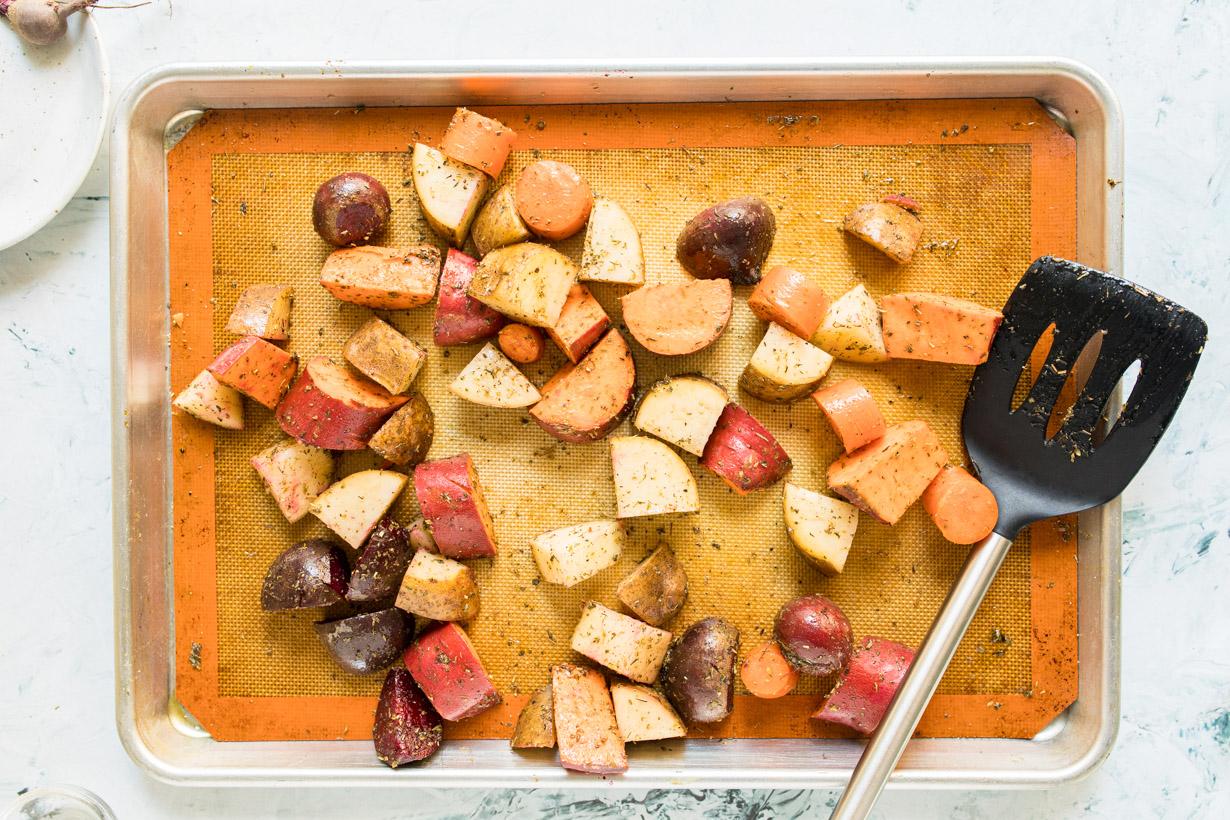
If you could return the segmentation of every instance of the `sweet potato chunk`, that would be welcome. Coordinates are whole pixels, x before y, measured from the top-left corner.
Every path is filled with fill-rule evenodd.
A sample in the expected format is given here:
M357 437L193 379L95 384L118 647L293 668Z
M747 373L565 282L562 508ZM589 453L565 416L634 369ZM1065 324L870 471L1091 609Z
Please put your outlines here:
M577 284L573 286L561 311L559 320L553 327L548 329L549 336L564 353L571 362L577 363L597 340L602 336L610 325L610 320L602 306L584 285Z
M440 554L457 559L492 557L496 554L494 528L472 459L467 453L448 458L420 463L415 469L414 476L415 491L421 512L428 523Z
M706 446L700 463L720 477L740 495L770 486L783 478L792 466L792 460L769 431L746 410L737 404L731 403L726 406Z
M530 411L530 416L548 433L558 439L570 442L589 442L601 439L617 426L632 402L636 369L630 352L619 330L611 329L579 364L567 367L542 388L543 398Z
M489 118L463 107L457 109L441 141L441 151L449 157L483 171L493 178L498 177L516 139L516 133L497 120Z
M560 763L564 768L588 773L605 774L620 773L627 770L627 757L623 738L619 730L610 694L603 676L595 670L571 664L562 664L552 668L551 682L555 727Z
M884 297L881 302L884 342L889 357L968 365L977 365L986 361L991 342L1003 318L1002 312L965 300L940 294L915 292L894 294Z
M891 202L879 202L861 205L843 219L843 230L878 249L895 261L903 264L909 262L918 246L922 231L922 223L915 214Z
M629 331L638 342L651 352L670 356L694 353L715 342L728 325L732 310L732 291L729 279L694 280L679 283L661 284L642 287L622 297L623 317Z
M496 334L505 322L505 318L499 313L477 300L469 296L467 292L476 269L477 260L455 249L449 249L440 278L440 285L433 325L433 340L437 346L463 345L486 339Z
M887 426L877 404L867 389L857 379L845 379L813 393L812 397L839 439L846 453L850 453L884 435Z
M574 631L570 645L573 650L608 668L637 682L649 684L655 681L671 641L671 633L648 625L636 619L614 611L594 601L589 601L583 607L581 617Z
M393 394L399 394L407 391L427 359L427 351L419 344L403 335L390 325L378 318L373 317L355 331L344 345L344 356L351 365Z
M294 355L257 336L249 335L222 351L207 369L219 382L271 409L275 408L296 374L297 359Z
M884 436L849 455L842 456L828 468L828 481L830 489L886 524L895 524L909 507L920 497L948 460L938 438L925 421L914 420L890 426Z
M400 248L391 248L368 245L337 250L329 255L321 271L320 282L332 295L340 300L379 309L408 309L430 302L435 293L437 280L441 270L441 252L434 246L425 244Z
M332 450L352 450L364 448L372 435L394 411L408 401L406 397L393 395L380 386L352 375L346 367L325 357L312 358L277 408L276 414L283 431L308 444Z
M777 266L770 269L756 286L748 299L749 308L760 319L778 324L795 335L809 340L820 326L830 305L830 299L821 287L799 271L785 266Z
M510 742L513 749L540 748L554 748L556 744L551 685L547 684L534 692L520 713Z
M405 652L403 659L407 669L434 707L445 720L457 721L476 715L500 702L500 696L482 664L472 643L464 631L454 623L447 623L424 632Z
M237 335L255 335L269 340L280 341L289 339L292 301L292 289L289 285L273 284L260 284L247 287L240 296L228 320L226 330Z

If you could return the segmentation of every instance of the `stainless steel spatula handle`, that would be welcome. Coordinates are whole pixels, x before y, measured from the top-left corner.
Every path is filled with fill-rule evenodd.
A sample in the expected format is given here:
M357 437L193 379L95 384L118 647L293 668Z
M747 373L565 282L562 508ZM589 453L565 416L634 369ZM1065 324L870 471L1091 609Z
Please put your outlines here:
M1011 540L996 533L992 534L973 547L962 570L913 660L891 704L863 753L832 815L833 820L853 820L867 817L895 767L953 656L1011 546Z

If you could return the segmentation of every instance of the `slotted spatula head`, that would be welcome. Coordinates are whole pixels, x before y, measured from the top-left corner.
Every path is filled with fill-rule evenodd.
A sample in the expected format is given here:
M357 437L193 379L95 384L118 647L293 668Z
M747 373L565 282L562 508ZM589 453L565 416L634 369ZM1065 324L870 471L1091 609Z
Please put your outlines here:
M994 531L1011 538L1025 525L1047 517L1072 513L1106 503L1119 495L1146 461L1171 420L1191 380L1207 336L1206 322L1181 306L1120 278L1068 261L1043 256L1031 265L1004 307L1004 322L995 337L987 361L975 369L963 413L963 435L971 460L1000 503L1000 519ZM1048 424L1068 376L1089 341L1100 334L1102 342L1093 366L1082 360L1087 380L1051 438L1047 437ZM1115 386L1133 362L1140 362L1139 375L1110 431L1095 442L1095 433ZM1015 388L1039 340L1053 324L1053 337L1048 355L1025 399L1013 410Z

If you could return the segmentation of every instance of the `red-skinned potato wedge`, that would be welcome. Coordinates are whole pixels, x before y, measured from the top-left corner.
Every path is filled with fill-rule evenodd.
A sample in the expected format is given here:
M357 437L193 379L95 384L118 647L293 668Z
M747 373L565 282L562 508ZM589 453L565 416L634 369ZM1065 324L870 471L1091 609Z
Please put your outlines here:
M422 760L434 754L439 748L443 739L443 728L440 716L419 688L405 668L395 668L388 671L378 700L373 731L374 746L379 759L391 768Z
M867 389L856 379L848 378L812 393L812 397L839 439L846 453L851 453L885 434L887 425L875 401Z
M403 473L387 470L363 470L346 476L330 486L311 503L309 511L353 548L359 549L405 487L408 479Z
M813 719L845 726L865 735L871 734L878 726L913 659L914 651L904 645L881 638L868 637L855 649L848 666L819 710L812 715Z
M408 401L391 416L369 440L368 445L372 450L390 463L400 466L415 466L426 458L434 438L434 413L422 394L415 392L408 395Z
M498 336L499 349L511 360L519 364L530 364L539 360L544 352L545 344L542 333L539 329L519 323L513 323L502 328Z
M615 672L637 682L649 684L656 680L672 638L671 633L610 609L594 601L588 601L583 607L581 615L571 639L571 649Z
M517 137L515 132L497 120L489 118L463 107L457 109L441 141L441 151L448 157L483 171L493 178L498 177Z
M820 326L828 310L831 300L822 288L799 271L785 266L775 266L767 271L748 297L748 306L756 316L762 320L777 323L795 335L809 340Z
M472 570L460 562L420 550L415 555L403 577L396 601L397 608L429 620L440 621L469 621L478 615L480 605L479 590Z
M686 737L686 726L664 696L648 686L618 681L611 684L610 691L619 730L626 743Z
M293 289L289 285L275 284L260 284L247 287L240 296L228 320L226 330L237 335L255 335L272 341L283 341L289 338Z
M640 344L652 352L669 356L691 354L703 349L717 340L728 325L732 309L732 291L729 279L693 280L685 282L645 286L621 297L624 321L629 331Z
M940 294L915 292L893 294L882 298L881 303L884 342L889 357L956 364L977 365L987 361L990 344L1003 318L999 311L965 300Z
M771 640L754 647L740 666L740 676L745 686L753 696L764 699L774 699L782 697L794 690L799 681L799 673L789 664L777 643Z
M320 284L339 300L378 309L396 310L413 308L430 302L435 294L437 281L441 270L441 253L435 246L424 244L398 248L367 246L340 249L331 253L323 265L320 277Z
M310 504L330 485L334 468L334 459L328 451L293 439L286 439L267 448L251 458L250 463L264 481L267 488L288 522L293 523L301 519L308 513Z
M511 319L539 327L552 327L558 322L560 313L579 271L572 260L550 247L530 241L495 249L483 257L475 271L468 290L469 295Z
M207 370L203 370L177 395L172 403L174 407L198 419L225 429L242 430L244 426L244 417L242 396L237 390L222 383Z
M331 450L361 450L390 415L408 401L407 397L393 395L378 385L352 375L345 366L325 357L315 357L309 361L277 408L276 415L284 432L306 443Z
M449 249L440 278L439 293L433 323L433 340L437 346L463 345L483 340L495 335L506 321L501 314L479 301L469 296L467 292L477 266L477 260L455 249Z
M922 234L922 223L916 214L892 202L878 202L861 205L843 219L843 230L881 251L896 262L903 264L909 262L917 248Z
M948 460L937 436L924 420L912 420L889 427L884 436L853 453L840 458L828 468L828 484L833 491L886 524L895 524L905 512L923 493Z
M802 673L815 676L825 676L845 668L853 649L853 631L848 619L836 603L821 595L811 594L797 597L783 605L776 616L774 626L774 638L788 663Z
M249 398L271 409L275 408L295 376L297 357L258 336L249 335L222 351L208 367L209 372L222 384L233 388Z
M770 486L783 478L792 466L792 461L769 431L745 409L734 403L729 403L723 411L706 446L700 463L721 478L737 493L741 495Z
M950 464L944 467L923 493L922 498L923 507L947 541L961 545L977 543L990 534L998 520L999 510L994 494L964 468Z
M390 325L376 317L372 317L352 334L345 343L343 351L345 359L358 370L393 394L399 394L407 391L427 360L427 351L419 344L403 335Z
M577 363L597 340L603 335L610 326L610 319L601 305L584 285L577 284L573 286L561 311L559 321L547 331L552 340L564 353L570 362Z
M545 749L554 748L556 743L551 685L547 684L539 688L533 693L520 713L510 743L511 747L515 749L541 748Z
M450 558L465 560L473 558L493 557L497 552L493 524L471 456L463 453L449 458L423 462L415 468L414 479L415 492L422 514L427 521L440 554Z
M424 632L406 651L403 657L406 668L435 708L445 720L458 721L478 714L500 702L500 696L478 657L473 645L464 631L454 623L447 623Z
M585 225L593 206L593 197L589 185L571 165L553 160L539 160L524 168L516 181L515 192L517 211L532 232L552 241L562 240L578 232Z
M554 720L560 763L565 769L596 774L620 774L627 770L627 756L623 738L619 729L608 687L602 675L595 670L571 664L562 664L552 668L551 684L554 712Z
M632 403L636 371L632 356L619 330L611 329L576 366L567 366L553 377L541 390L543 398L530 411L530 415L544 430L557 439L570 442L591 442L603 438L616 427Z

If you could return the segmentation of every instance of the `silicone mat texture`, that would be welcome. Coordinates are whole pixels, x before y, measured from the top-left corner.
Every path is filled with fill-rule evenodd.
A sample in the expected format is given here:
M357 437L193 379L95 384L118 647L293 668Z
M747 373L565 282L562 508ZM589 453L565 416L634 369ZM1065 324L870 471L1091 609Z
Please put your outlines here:
M649 283L686 278L674 257L675 238L686 220L715 201L747 193L762 197L775 209L778 230L768 264L789 264L819 281L833 298L860 281L874 294L928 289L999 306L1034 256L1071 255L1076 235L1073 142L1030 101L962 101L941 103L851 103L483 108L522 133L499 184L538 157L560 159L578 168L596 194L622 203L642 233ZM745 651L769 636L777 608L799 593L820 592L842 605L858 637L873 635L918 645L967 551L942 539L918 504L893 528L863 516L844 573L828 579L807 563L788 541L782 524L781 485L740 498L685 453L700 486L700 514L627 520L628 548L615 566L570 589L540 582L528 545L537 533L614 514L608 444L565 444L550 437L522 412L476 407L448 393L447 385L480 346L440 349L430 343L433 307L378 313L430 351L417 385L436 413L432 458L472 454L494 517L500 551L496 560L475 562L483 609L467 629L506 703L482 716L448 728L453 736L506 737L523 698L547 680L551 664L578 658L567 646L582 604L591 598L615 607L614 587L660 540L671 543L691 578L689 600L672 626L677 633L702 616L721 615L739 627ZM170 153L172 235L172 382L178 388L232 340L223 328L236 298L248 284L282 281L295 287L290 351L339 357L344 341L373 311L336 300L318 285L320 265L330 249L311 228L310 201L321 180L354 169L383 180L393 199L393 218L380 244L438 243L419 213L406 150L416 141L436 143L451 112L445 108L354 111L212 112ZM324 612L264 613L258 604L262 578L271 560L292 542L329 533L315 518L288 526L248 463L250 456L283 437L272 413L248 401L246 430L214 433L190 419L175 417L178 696L218 739L365 737L383 675L352 676L332 663L310 627ZM1041 524L1018 540L943 682L920 730L939 735L1031 736L1075 697L1075 522ZM738 391L738 377L766 328L745 306L750 288L739 288L730 326L716 344L690 357L657 357L631 341L640 389L670 374L700 372L718 381L775 434L795 462L790 481L819 490L840 446L810 399L777 406ZM923 417L935 428L953 461L963 461L958 422L971 368L898 361L876 366L835 363L829 381L855 375L869 387L890 423ZM904 192L921 202L925 244L904 267L837 230L845 212L892 192ZM771 703L741 696L733 717L703 734L752 737L842 734L807 720L833 679L805 678L795 694ZM540 386L565 360L550 344L547 356L524 370ZM591 288L618 327L620 287L597 285ZM339 475L377 465L366 451L341 456ZM411 489L392 513L407 522L418 513ZM556 245L579 260L581 235Z

